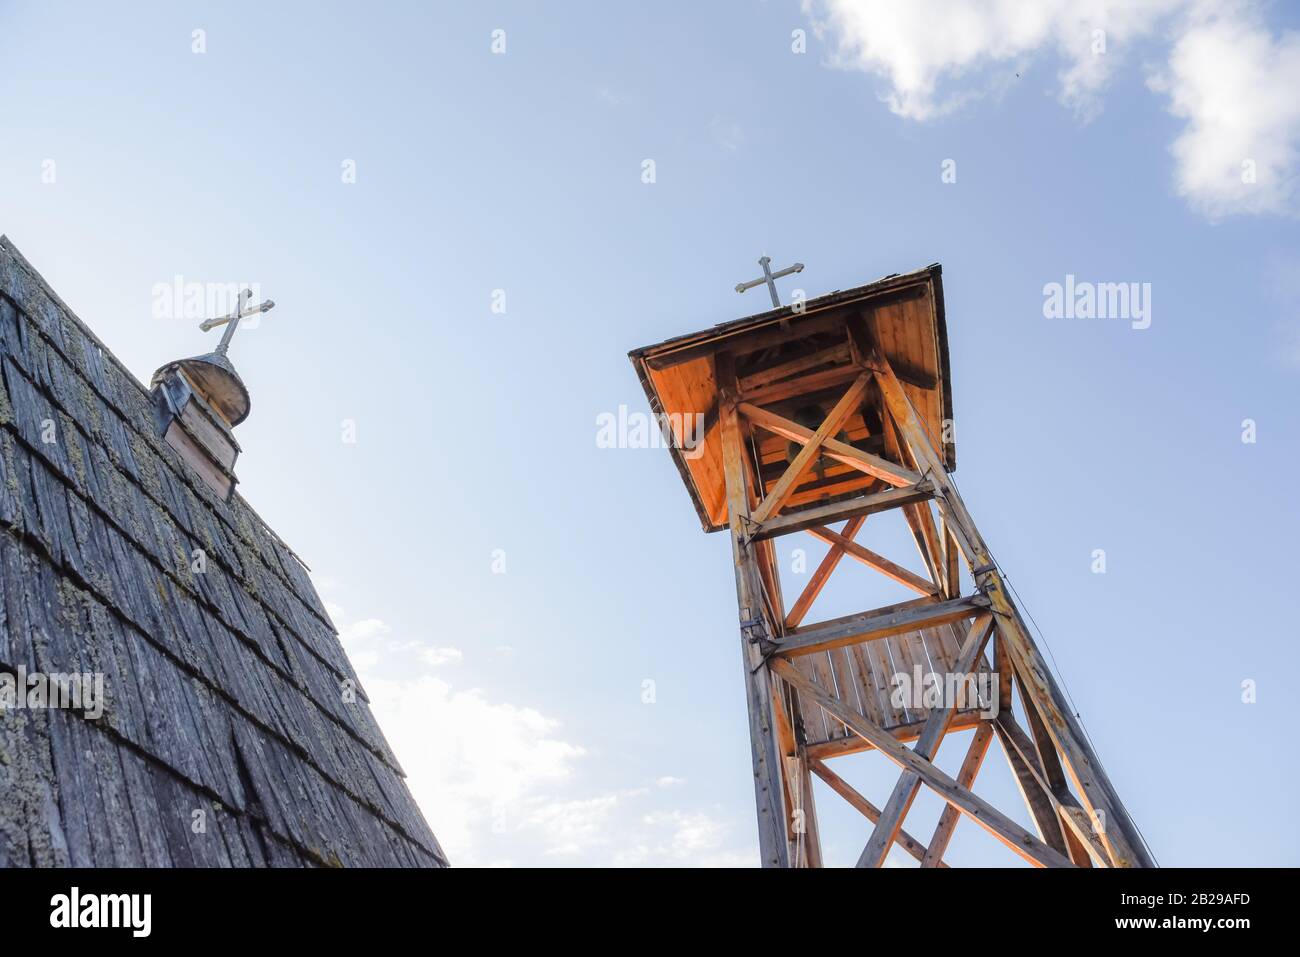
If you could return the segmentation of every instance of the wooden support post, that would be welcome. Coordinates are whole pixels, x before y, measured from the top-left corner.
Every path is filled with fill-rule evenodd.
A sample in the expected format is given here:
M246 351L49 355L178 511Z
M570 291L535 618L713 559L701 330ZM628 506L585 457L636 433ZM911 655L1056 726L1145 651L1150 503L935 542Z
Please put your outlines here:
M1100 841L1091 831L1091 824L1081 833L1075 833L1080 819L1088 823L1088 814L1065 786L1052 787L1034 751L1034 744L1008 711L997 716L997 734L1030 813L1039 832L1049 844L1066 853L1079 867L1091 867L1094 860L1102 867L1110 867L1110 862ZM1049 841L1049 832L1059 836ZM1056 750L1052 751L1052 759L1056 762Z
M935 482L940 509L969 562L978 589L988 595L1028 705L1037 709L1070 777L1085 804L1115 866L1155 866L1115 790L1012 601L988 549L942 463L933 442L885 357L874 348L873 337L861 322L852 331L873 372L887 410L904 442L909 446L924 476Z
M1069 849L1065 841L1061 822L1050 798L1040 785L1027 761L1007 738L1003 724L994 724L1009 765L1020 792L1041 839L1061 853L1069 855Z
M721 392L720 418L723 460L741 628L742 655L750 729L761 862L764 867L787 867L791 865L782 763L774 731L773 684L757 642L773 637L772 626L765 619L760 578L755 557L745 538L745 525L750 509L750 496L743 459L744 447L735 401L737 389L734 362L730 353L719 353L716 362L717 379Z
M1064 808L1077 810L1086 818L1087 814L1079 807L1079 803L1070 792L1058 753L1035 707L1021 696L1031 735L1026 735L1015 722L1009 702L999 717L1001 723L1018 745L1028 744L1020 748L1028 764L1032 765L1035 757L1042 787L1059 813ZM1089 858L1095 858L1094 845L1099 844L1094 834L1076 835L1073 825L1076 818L1066 815L1061 817L1061 829L1072 858L1081 866L1089 866ZM1109 862L1104 852L1099 862L1103 866L1109 866Z

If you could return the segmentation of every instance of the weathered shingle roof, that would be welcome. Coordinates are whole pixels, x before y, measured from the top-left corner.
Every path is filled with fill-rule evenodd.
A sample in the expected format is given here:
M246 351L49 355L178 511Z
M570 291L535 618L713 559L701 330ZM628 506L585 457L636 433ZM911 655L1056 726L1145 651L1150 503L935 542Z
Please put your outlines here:
M0 236L0 671L103 674L107 703L98 721L71 710L14 709L0 712L0 865L120 866L261 865L431 866L445 864L443 852L415 804L359 686L351 703L342 689L357 678L303 565L237 494L224 503L158 438L149 393L60 300L5 238ZM190 571L196 548L206 553L206 571Z

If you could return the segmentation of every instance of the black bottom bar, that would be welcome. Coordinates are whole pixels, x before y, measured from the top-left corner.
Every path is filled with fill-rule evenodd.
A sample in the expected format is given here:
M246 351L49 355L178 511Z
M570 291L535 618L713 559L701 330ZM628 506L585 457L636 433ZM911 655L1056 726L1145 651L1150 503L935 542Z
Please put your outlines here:
M1024 942L1026 933L1045 934L1042 940L1105 937L1165 940L1197 936L1230 946L1253 932L1287 932L1296 919L1295 906L1283 913L1294 871L1200 869L1052 872L1026 870L928 871L911 870L794 872L732 871L452 871L0 871L0 891L9 941L46 935L132 942L134 938L197 946L257 946L278 940L329 945L415 938L436 945L440 938L497 942L515 932L537 941L591 939L598 927L614 921L615 940L640 936L674 947L707 929L739 940L757 934L769 940L806 935L870 942L895 939L923 946L942 935L951 947L991 945L994 928ZM73 927L73 887L76 891L76 924L117 922L117 927ZM745 920L735 921L735 905L747 899L752 907Z

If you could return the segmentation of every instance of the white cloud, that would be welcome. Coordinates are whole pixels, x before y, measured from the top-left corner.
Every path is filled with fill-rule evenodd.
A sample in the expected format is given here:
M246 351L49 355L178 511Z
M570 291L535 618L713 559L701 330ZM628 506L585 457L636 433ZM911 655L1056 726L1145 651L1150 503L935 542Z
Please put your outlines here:
M372 618L350 623L341 635L341 639L361 642L368 641L389 633L391 629L381 620Z
M477 864L477 837L509 823L519 805L573 776L575 762L587 752L558 735L559 723L530 708L490 701L478 688L459 692L441 678L429 675L400 679L378 678L362 673L360 679L368 694L377 720L407 773L408 784L454 864Z
M525 814L519 809L571 778L584 749L559 735L560 723L529 707L494 701L478 688L457 689L432 669L465 659L460 649L398 639L386 623L376 618L350 620L341 607L327 603L327 609L370 700L375 717L406 772L410 789L454 865L490 864L479 856L483 838Z
M1103 92L1117 64L1141 40L1159 47L1167 63L1148 79L1152 89L1165 95L1167 110L1187 123L1173 145L1175 188L1195 209L1214 219L1228 214L1294 213L1297 148L1300 138L1300 37L1290 32L1275 37L1263 23L1259 4L1247 0L825 0L802 0L819 33L832 39L834 65L875 75L888 81L882 98L900 117L923 122L946 114L1008 84L1038 56L1054 55L1058 62L1058 98L1086 121L1100 111ZM1243 161L1253 161L1256 183L1243 183ZM1098 37L1104 36L1104 52L1099 52Z
M371 671L401 654L421 651L421 646L414 642L398 642L390 637L391 629L380 619L372 618L353 621L346 621L341 607L326 602L326 610L338 630L340 640L359 675Z
M620 800L617 795L604 795L599 797L564 801L552 801L533 809L525 820L524 826L538 828L545 834L548 854L567 856L577 855L608 841L609 821Z
M640 837L639 847L645 851L645 861L672 866L747 867L756 866L758 857L755 851L739 853L729 848L733 828L730 822L706 811L671 810L656 812L646 815L642 822L646 830Z
M1294 210L1297 153L1300 137L1300 34L1287 33L1276 39L1252 11L1232 5L1231 10L1193 21L1175 44L1166 68L1151 79L1151 88L1166 95L1170 112L1188 122L1170 149L1177 162L1176 187L1196 208L1212 219L1235 213L1286 213ZM1253 173L1254 182L1246 182L1248 172Z
M537 848L545 863L587 866L753 867L758 863L757 847L749 847L730 817L719 809L653 808L655 792L643 787L570 799L551 794L519 803L524 815L506 823L506 842L519 846Z
M462 650L452 647L436 647L425 649L422 653L422 658L425 663L435 667L450 663L457 663L462 661L464 656Z
M395 638L390 627L379 618L349 620L341 607L326 605L370 699L375 717L407 774L407 784L455 866L511 866L515 864L742 866L756 861L757 852L733 845L739 838L725 819L712 812L661 806L664 791L685 785L682 779L664 776L645 786L593 793L583 787L579 768L588 751L562 734L560 722L531 707L496 701L479 688L458 689L432 669L465 657L461 650Z
M1053 50L1065 61L1058 75L1060 99L1086 116L1098 109L1097 95L1103 89L1119 53L1127 42L1151 31L1161 19L1187 0L852 0L803 0L804 11L812 15L820 33L833 33L836 43L835 64L886 77L891 89L882 97L896 114L921 121L952 111L1005 81L1044 47ZM1103 31L1104 48L1099 48L1097 30ZM964 81L959 87L945 81Z

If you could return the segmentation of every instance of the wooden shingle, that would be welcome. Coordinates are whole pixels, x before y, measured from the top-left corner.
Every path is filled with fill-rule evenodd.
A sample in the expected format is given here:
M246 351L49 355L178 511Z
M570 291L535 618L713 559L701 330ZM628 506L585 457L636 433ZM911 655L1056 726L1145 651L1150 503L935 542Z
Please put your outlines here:
M74 710L0 710L0 865L173 866L446 866L445 856L414 801L361 691L354 703L342 701L341 685L357 678L302 562L236 493L225 502L159 437L151 395L64 304L4 237L0 241L0 671L93 672L104 676L106 704L99 718ZM195 575L188 564L196 548L206 554L206 572Z

